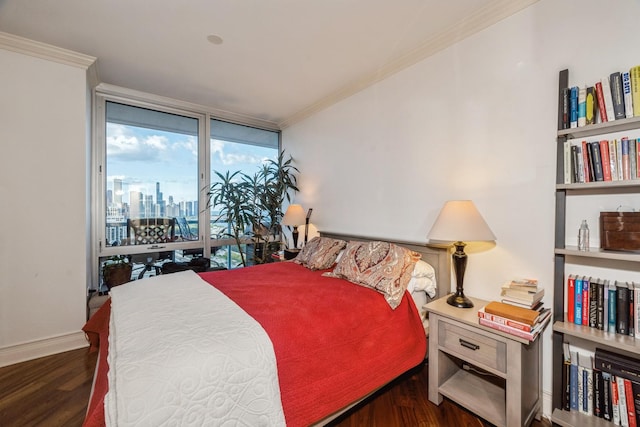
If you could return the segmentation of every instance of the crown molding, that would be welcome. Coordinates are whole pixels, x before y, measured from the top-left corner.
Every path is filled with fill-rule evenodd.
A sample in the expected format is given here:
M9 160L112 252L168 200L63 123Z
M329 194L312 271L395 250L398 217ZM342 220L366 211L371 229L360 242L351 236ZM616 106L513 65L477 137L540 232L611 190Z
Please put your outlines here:
M7 50L64 64L77 67L88 70L96 62L96 58L91 56L28 39L0 31L0 48ZM97 71L94 72L97 79Z
M152 94L105 83L100 83L95 88L96 92L116 97L123 97L145 103L149 103L168 107L177 108L201 114L208 114L213 118L234 123L258 128L267 130L280 131L278 124L274 122L260 119L250 116L189 102Z
M377 69L341 88L327 96L295 113L279 123L279 128L284 129L342 100L347 98L372 85L410 66L415 64L460 41L491 26L504 19L538 2L540 0L495 0L474 14L441 32L434 35L415 49L391 61Z

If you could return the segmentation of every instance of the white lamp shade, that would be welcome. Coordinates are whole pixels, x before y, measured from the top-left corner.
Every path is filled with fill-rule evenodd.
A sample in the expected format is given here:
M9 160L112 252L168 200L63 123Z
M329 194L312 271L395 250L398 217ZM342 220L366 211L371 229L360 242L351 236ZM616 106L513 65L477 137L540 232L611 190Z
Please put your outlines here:
M292 226L296 226L300 225L305 224L306 216L304 210L301 205L297 204L291 204L287 209L283 218L281 222L282 225Z
M495 236L471 200L457 200L455 201L447 201L444 205L439 214L428 235L429 240L435 242L449 243L461 241L463 242L480 241L496 241Z

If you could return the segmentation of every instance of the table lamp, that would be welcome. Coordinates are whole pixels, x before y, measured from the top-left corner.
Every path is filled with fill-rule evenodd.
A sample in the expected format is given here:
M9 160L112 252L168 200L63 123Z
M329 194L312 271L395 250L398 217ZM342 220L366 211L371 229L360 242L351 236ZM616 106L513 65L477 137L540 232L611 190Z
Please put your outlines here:
M281 224L293 227L292 235L293 241L293 249L296 250L297 248L299 232L298 231L298 226L305 224L306 216L304 210L300 204L292 204L288 206L288 207L282 219Z
M444 243L453 244L456 250L452 255L453 264L456 277L456 292L447 298L447 303L453 306L461 308L473 308L473 302L465 296L463 290L463 280L467 262L467 256L464 251L465 242L476 241L493 241L497 239L471 200L467 200L446 201L428 235L429 241L435 243Z

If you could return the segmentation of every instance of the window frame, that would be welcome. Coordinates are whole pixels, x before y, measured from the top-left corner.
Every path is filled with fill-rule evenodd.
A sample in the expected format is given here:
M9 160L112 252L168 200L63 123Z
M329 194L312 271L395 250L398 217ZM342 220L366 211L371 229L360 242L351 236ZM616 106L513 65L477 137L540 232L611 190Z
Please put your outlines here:
M281 152L281 130L274 126L260 126L250 123L244 123L216 115L205 107L108 85L100 85L94 89L92 99L92 139L91 168L89 172L91 177L91 196L90 205L91 213L90 240L91 266L89 288L98 289L100 285L100 259L105 257L155 252L145 245L113 246L106 246L106 194L107 186L105 170L106 164L106 102L112 102L198 119L198 233L199 239L195 241L171 242L165 250L202 249L204 257L211 258L211 248L235 244L233 239L214 239L211 235L211 217L208 205L208 192L211 176L210 152L211 146L211 120L217 120L277 133L277 152Z

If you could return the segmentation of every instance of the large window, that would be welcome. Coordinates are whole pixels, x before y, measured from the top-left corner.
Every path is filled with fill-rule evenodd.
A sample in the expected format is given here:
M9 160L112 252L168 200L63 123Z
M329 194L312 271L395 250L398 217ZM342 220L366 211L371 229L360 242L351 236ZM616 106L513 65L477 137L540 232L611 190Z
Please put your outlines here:
M207 192L217 172L238 171L251 175L255 173L266 159L277 157L279 145L279 132L230 123L212 118L205 112L189 111L168 106L124 99L98 93L96 97L96 158L94 165L96 172L95 219L96 277L101 284L100 270L105 261L116 255L129 257L134 263L132 279L159 273L162 264L169 261L183 263L197 257L209 258L212 263L228 268L237 267L239 256L237 249L226 236L227 224L218 218L215 206L209 206Z

